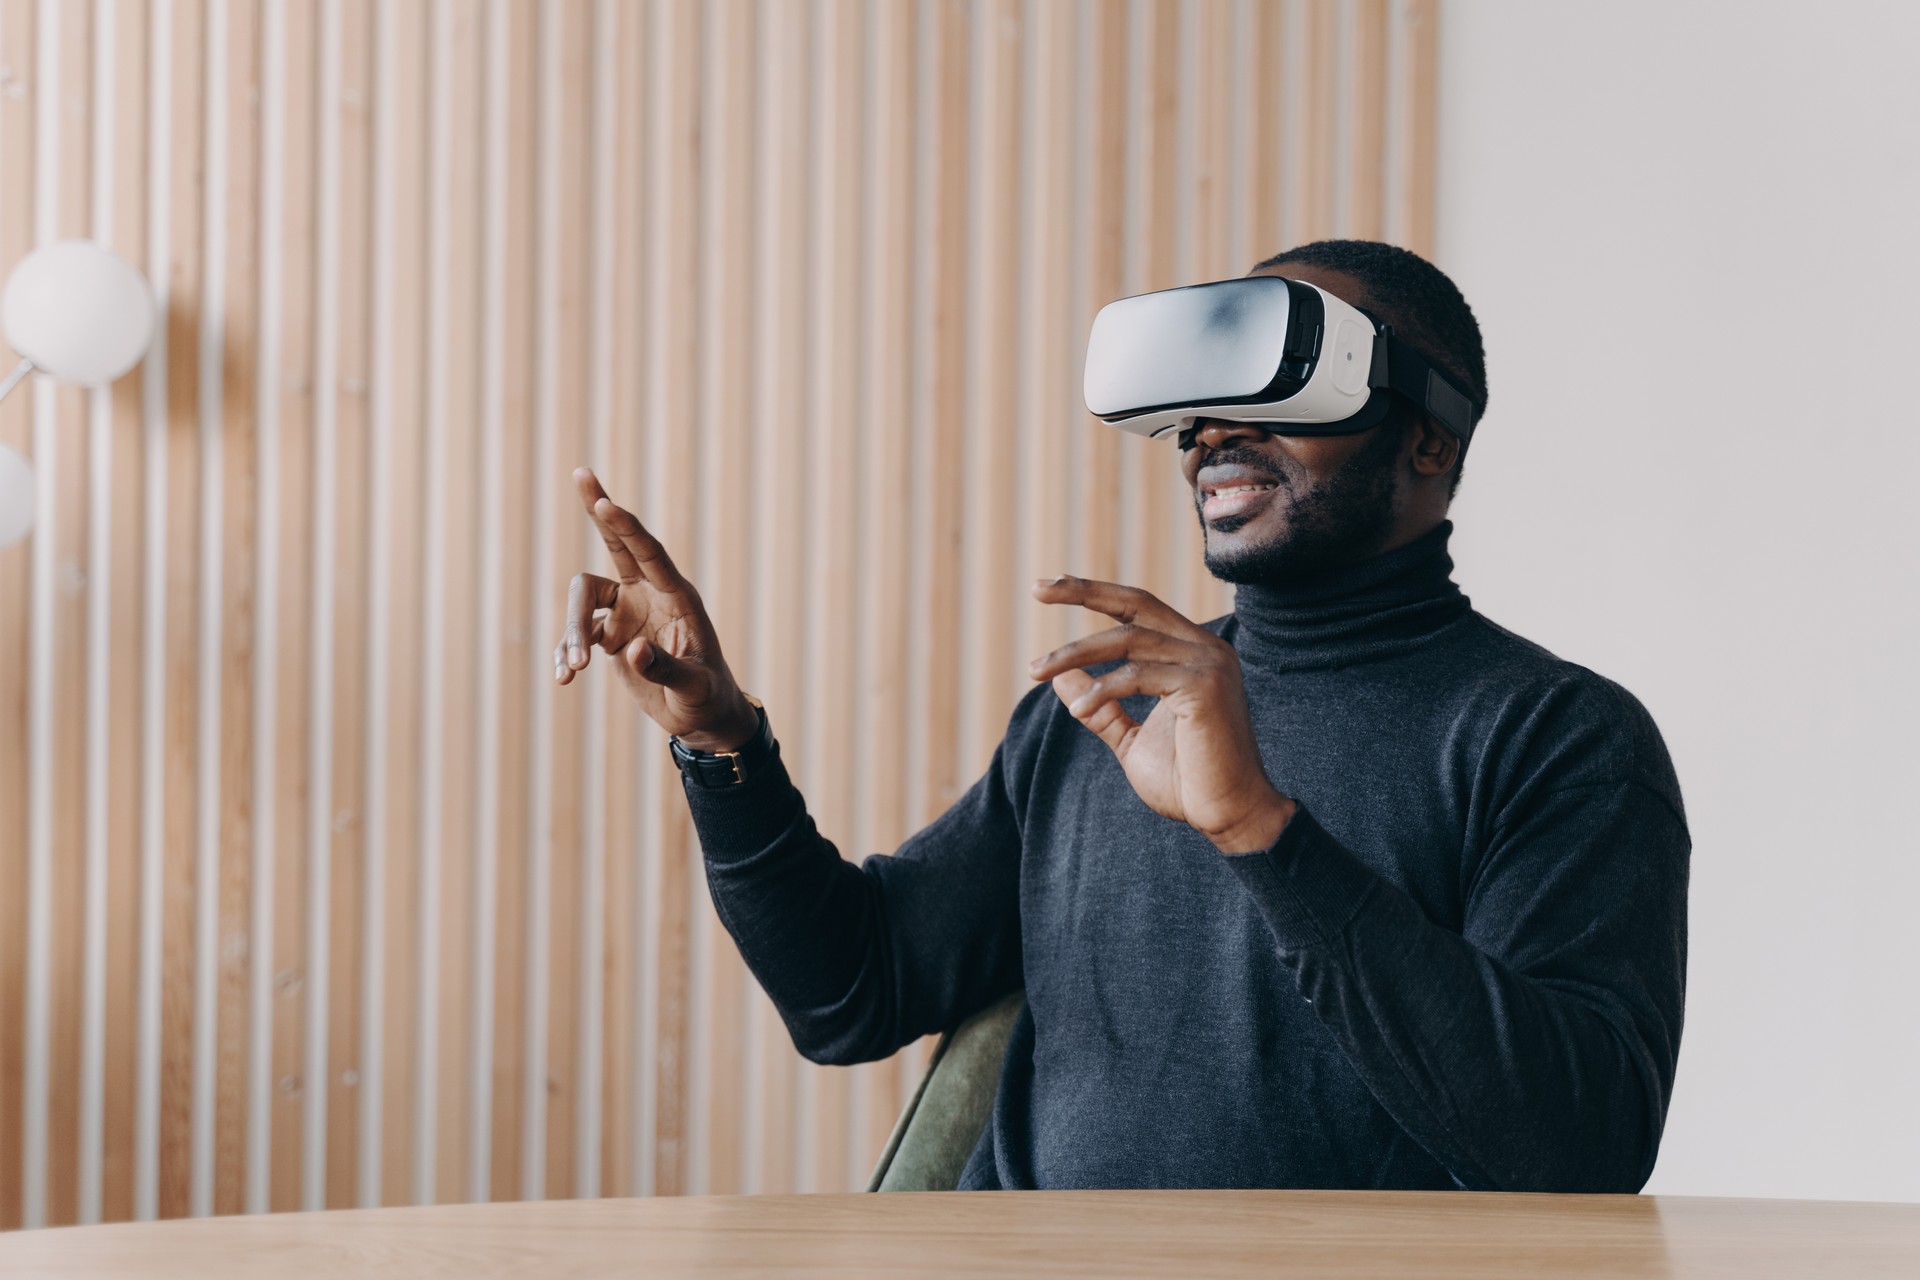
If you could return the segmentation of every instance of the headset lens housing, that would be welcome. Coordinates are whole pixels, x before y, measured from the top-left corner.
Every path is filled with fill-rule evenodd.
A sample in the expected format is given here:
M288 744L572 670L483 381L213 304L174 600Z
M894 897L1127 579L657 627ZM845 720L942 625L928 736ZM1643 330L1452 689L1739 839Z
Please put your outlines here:
M1284 357L1291 309L1291 292L1285 279L1262 276L1171 289L1121 299L1103 308L1096 317L1090 338L1084 388L1086 406L1097 416L1109 419L1158 407L1257 396L1274 382Z

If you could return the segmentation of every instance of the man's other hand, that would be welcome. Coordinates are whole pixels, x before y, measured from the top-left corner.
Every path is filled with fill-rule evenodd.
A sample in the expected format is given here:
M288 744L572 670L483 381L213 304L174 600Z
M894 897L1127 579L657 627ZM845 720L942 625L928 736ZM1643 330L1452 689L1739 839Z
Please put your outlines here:
M582 467L573 474L588 515L606 544L618 580L583 572L574 576L569 586L565 632L554 653L556 683L566 685L587 666L595 646L608 653L620 678L648 716L695 751L732 751L751 739L758 728L758 716L732 676L699 595L676 568L662 545L629 512L610 501L592 470Z
M1063 576L1034 583L1033 594L1044 603L1084 606L1113 619L1120 625L1061 647L1031 662L1029 672L1035 680L1048 680L1071 715L1111 747L1136 793L1154 812L1196 828L1227 854L1252 852L1271 847L1294 812L1294 802L1276 791L1265 775L1254 736L1238 658L1231 645L1141 589ZM1159 699L1144 722L1136 722L1120 705L1121 698L1146 694ZM1097 678L1081 668L1110 662L1121 664Z

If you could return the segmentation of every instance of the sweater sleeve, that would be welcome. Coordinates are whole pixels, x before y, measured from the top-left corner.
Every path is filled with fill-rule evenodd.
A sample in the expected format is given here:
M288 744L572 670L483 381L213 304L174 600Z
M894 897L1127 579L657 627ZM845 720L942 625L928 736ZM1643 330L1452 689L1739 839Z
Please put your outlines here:
M845 861L817 829L781 761L736 788L708 789L685 785L715 907L750 968L780 1013L800 1053L817 1063L844 1064L881 1059L923 1035L953 1028L968 1015L1022 985L1018 895L1020 832L1005 770L1003 742L987 771L952 807L890 855L872 855L858 865Z
M1407 894L1373 870L1300 809L1271 850L1227 859L1258 905L1296 982L1382 1106L1468 1189L1637 1193L1651 1173L1674 1078L1682 1015L1688 839L1683 820L1665 798L1638 780L1576 784L1530 797L1524 811L1497 831L1468 894L1460 933L1435 924Z

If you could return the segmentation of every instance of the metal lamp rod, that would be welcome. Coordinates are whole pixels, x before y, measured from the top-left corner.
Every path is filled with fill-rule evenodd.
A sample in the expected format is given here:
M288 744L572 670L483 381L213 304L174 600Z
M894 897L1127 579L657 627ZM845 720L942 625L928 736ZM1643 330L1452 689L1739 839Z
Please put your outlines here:
M30 373L34 371L35 367L31 359L23 359L20 363L0 384L0 401L3 401L10 392Z

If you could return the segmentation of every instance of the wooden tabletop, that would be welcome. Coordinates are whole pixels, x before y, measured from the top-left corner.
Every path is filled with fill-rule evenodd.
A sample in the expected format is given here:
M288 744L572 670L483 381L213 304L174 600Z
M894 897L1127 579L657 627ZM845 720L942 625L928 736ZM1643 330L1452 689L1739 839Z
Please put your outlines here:
M1320 1191L1130 1191L706 1197L472 1205L239 1217L40 1230L0 1235L0 1275L237 1277L402 1276L412 1277L672 1275L1192 1276L1368 1277L1389 1274L1473 1278L1643 1276L1752 1278L1774 1276L1920 1277L1920 1205L1663 1197Z

